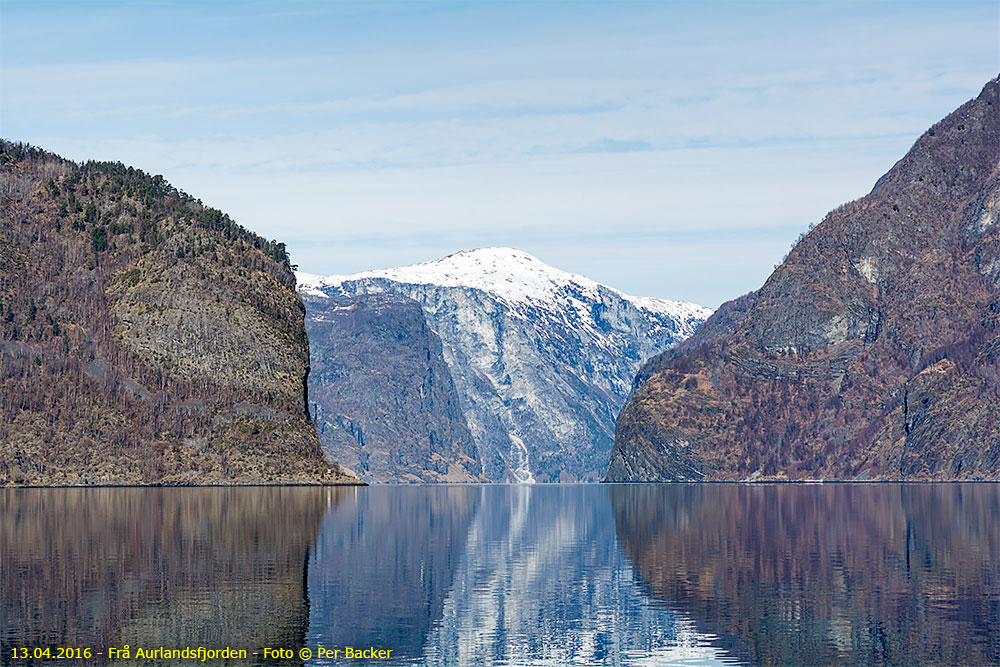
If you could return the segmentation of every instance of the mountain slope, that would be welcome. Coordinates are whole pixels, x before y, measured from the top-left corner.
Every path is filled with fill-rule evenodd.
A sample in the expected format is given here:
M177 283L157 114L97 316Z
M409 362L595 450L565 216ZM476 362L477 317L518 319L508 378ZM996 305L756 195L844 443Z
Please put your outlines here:
M694 304L631 297L586 278L551 268L524 252L506 248L489 248L459 252L442 259L407 267L340 276L299 275L300 292L306 297L307 309L317 299L383 292L397 293L419 302L432 330L442 339L444 357L458 390L462 411L475 441L484 476L493 480L524 481L597 480L603 472L613 440L614 419L630 390L635 371L645 359L690 335L710 311Z
M441 340L430 329L418 303L400 295L374 294L326 299L306 296L308 316L305 322L311 346L310 401L323 449L329 458L349 467L366 481L385 482L464 482L483 481L476 448L459 405L459 398L443 355Z
M618 423L614 455L606 477L608 481L769 478L996 479L1000 476L1000 306L1000 98L1000 83L995 78L972 100L927 131L867 196L834 210L793 249L760 290L739 308L727 310L728 325L706 324L715 336L687 341L684 352L651 361L650 376L623 411Z
M157 178L118 163L94 162L79 165L25 145L3 142L0 152L0 422L0 485L251 483L311 483L351 481L338 473L328 471L306 408L307 345L301 304L283 245L266 241Z

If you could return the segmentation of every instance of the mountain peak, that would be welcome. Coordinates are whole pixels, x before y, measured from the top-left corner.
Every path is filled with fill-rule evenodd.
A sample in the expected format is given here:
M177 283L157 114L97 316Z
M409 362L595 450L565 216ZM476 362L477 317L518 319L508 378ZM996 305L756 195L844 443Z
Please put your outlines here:
M648 297L631 297L584 276L567 272L548 265L525 251L508 247L485 247L460 251L441 258L404 267L374 270L348 275L319 276L299 272L297 276L301 292L315 296L325 296L324 288L338 286L351 281L381 279L400 283L476 289L513 304L524 303L551 303L561 295L572 294L593 299L598 297L601 290L609 290L648 311L674 315L682 314L705 318L711 311L695 304Z
M340 276L297 276L311 322L334 337L332 326L346 321L343 331L357 331L364 319L349 309L381 293L398 294L419 304L429 332L440 339L440 353L454 382L457 397L450 404L459 405L475 445L465 450L470 457L474 451L484 477L496 481L565 481L598 479L610 454L616 414L631 390L636 370L644 360L690 335L711 311L695 304L630 297L588 278L553 268L524 251L499 246L466 250L416 265ZM375 384L341 393L345 400L408 407L397 423L410 424L410 413L421 414L414 401L431 399L430 389L447 374L429 370L425 356L412 350L425 337L414 330L407 333L401 308L369 327L383 336ZM384 412L363 407L345 429L332 402L320 436L332 451L353 440L358 446L339 457L350 464L378 448L375 432L386 432L381 424L365 421ZM428 371L418 373L418 391L405 391L386 374L405 356ZM438 461L455 459L441 448L450 437L435 437L434 446L421 450ZM329 355L316 353L311 381L322 382ZM432 463L421 474L441 476L455 472ZM349 360L370 347L361 346L341 356ZM354 377L367 384L373 376L362 369ZM363 451L355 431L371 438ZM419 439L427 430L415 425L410 430ZM314 396L332 396L330 388L313 391ZM399 440L402 430L395 430L383 440ZM332 367L339 373L347 362L334 360ZM340 343L333 339L325 347L331 350ZM443 398L435 403L442 408L449 402Z
M589 293L595 293L599 285L595 281L551 267L535 257L521 250L505 247L488 247L460 251L441 258L403 267L375 270L348 275L314 276L300 274L300 287L310 293L324 287L336 286L348 281L381 278L409 284L430 284L447 287L460 287L478 289L513 303L550 300L560 287L573 284Z
M453 253L438 261L442 261L452 258L460 258L481 261L516 262L532 262L542 264L541 260L522 250L510 247L494 246L496 247L486 247L463 250Z

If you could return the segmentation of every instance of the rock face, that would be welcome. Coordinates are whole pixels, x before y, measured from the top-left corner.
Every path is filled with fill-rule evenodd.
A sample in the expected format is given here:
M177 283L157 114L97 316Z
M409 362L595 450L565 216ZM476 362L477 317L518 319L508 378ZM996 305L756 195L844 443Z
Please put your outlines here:
M396 294L375 294L350 297L324 298L306 296L308 316L305 324L311 344L310 396L315 422L327 457L349 467L363 479L378 482L463 482L484 481L475 445L459 405L458 395L443 355L440 339L428 326L418 302Z
M524 252L506 248L490 248L461 252L443 259L407 267L325 278L300 274L300 292L307 297L307 309L322 308L319 300L375 293L395 293L418 301L431 328L443 342L442 354L457 388L461 409L474 439L483 475L493 481L570 481L599 479L605 470L613 440L615 418L630 391L634 375L644 360L690 335L711 311L689 303L630 297L589 279L552 268ZM390 404L398 400L391 390L377 400Z
M867 196L834 210L795 247L758 292L723 308L681 350L651 361L645 372L648 378L621 413L607 481L722 480L777 478L893 479L1000 479L1000 209L1000 83L994 78L980 94L927 131Z
M76 164L22 144L3 142L0 154L0 384L0 485L312 483L358 482L353 478L328 470L306 408L307 344L303 322L304 311L283 245L266 241L158 178L115 162Z

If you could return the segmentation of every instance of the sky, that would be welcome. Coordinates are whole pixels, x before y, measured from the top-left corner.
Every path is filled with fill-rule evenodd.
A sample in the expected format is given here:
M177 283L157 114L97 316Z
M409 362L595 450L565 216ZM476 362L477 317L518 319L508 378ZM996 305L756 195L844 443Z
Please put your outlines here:
M840 204L864 195L929 126L978 93L1000 70L1000 6L999 2L590 2L60 2L0 0L0 136L37 145L73 160L116 160L159 175L259 234L286 242L294 264L314 274L341 274L409 264L480 246L516 246L551 264L636 295L688 300L712 307L760 286L799 234Z

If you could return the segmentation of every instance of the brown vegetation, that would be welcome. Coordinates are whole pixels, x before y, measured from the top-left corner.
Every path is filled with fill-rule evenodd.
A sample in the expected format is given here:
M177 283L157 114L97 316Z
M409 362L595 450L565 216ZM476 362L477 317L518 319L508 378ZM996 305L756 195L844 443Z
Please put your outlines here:
M304 403L308 353L303 323L304 307L294 291L294 279L283 244L266 241L235 224L228 216L171 187L161 178L118 163L90 162L79 165L26 145L2 142L0 156L0 485L317 482L339 479L327 471Z
M867 196L838 208L800 241L750 301L723 310L679 349L647 364L648 378L621 414L608 480L717 479L767 478L1000 479L1000 304L1000 82L993 80L973 99L928 131Z

